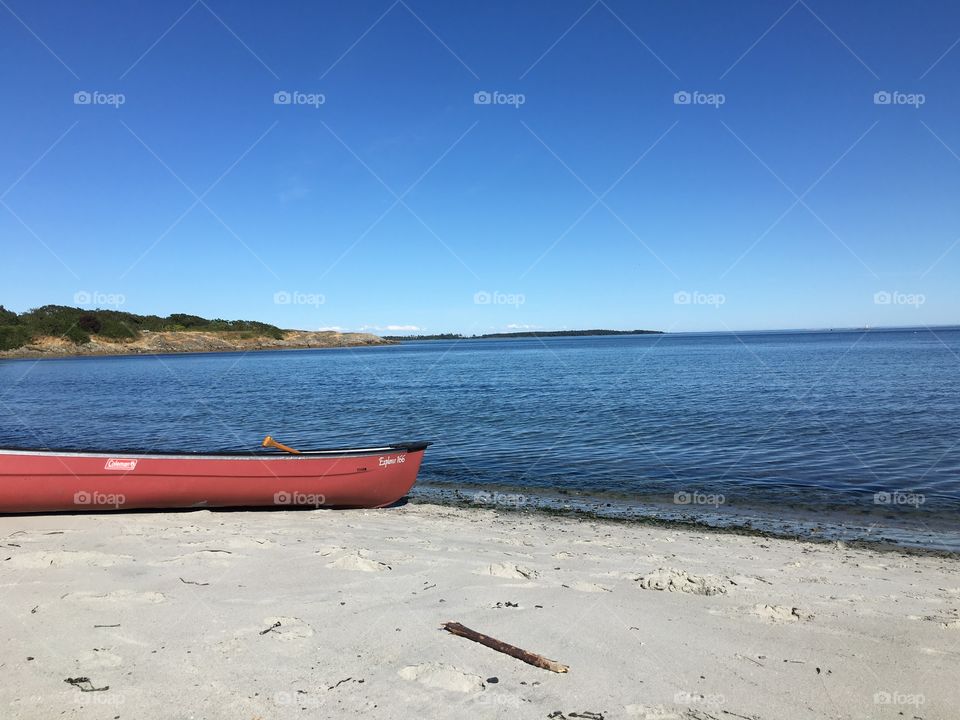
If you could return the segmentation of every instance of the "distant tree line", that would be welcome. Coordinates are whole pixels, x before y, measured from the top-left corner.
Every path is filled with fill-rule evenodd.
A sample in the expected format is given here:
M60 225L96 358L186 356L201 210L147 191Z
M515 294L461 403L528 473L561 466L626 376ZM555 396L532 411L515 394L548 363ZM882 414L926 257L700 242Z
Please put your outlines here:
M283 338L283 331L278 327L262 322L239 320L208 319L193 315L178 313L163 317L152 315L142 315L112 310L92 310L56 305L48 305L17 314L0 306L0 350L16 349L39 337L48 336L68 339L78 345L90 342L93 336L116 340L130 340L138 338L143 331L223 331L244 333L251 337L270 337L278 339Z

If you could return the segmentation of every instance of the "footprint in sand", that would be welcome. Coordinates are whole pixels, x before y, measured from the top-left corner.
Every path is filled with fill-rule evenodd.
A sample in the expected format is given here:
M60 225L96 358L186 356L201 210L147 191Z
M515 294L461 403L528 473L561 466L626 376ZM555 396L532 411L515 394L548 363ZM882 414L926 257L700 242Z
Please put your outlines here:
M726 586L729 580L712 576L698 576L673 568L659 568L651 573L636 579L642 589L687 593L708 596L723 594L727 592Z
M490 565L485 569L476 573L495 577L530 580L539 576L538 571L522 566L507 562Z
M757 604L751 611L752 614L757 615L771 622L791 622L808 621L813 619L813 615L804 613L797 607L780 606L764 604Z
M579 591L584 592L598 593L601 592L612 592L611 588L599 584L579 581L578 582L574 582L568 585L569 588Z
M79 667L86 669L104 669L121 667L123 664L123 658L105 649L94 648L81 654L78 660Z
M759 575L738 575L733 575L728 578L732 584L743 590L750 589L755 589L762 585L772 586L772 582Z
M344 546L321 546L314 550L314 553L323 557L327 557L348 549Z
M230 564L236 560L246 557L226 550L218 550L211 549L207 550L201 550L169 558L161 561L149 563L151 566L186 565L195 562L203 563L210 566L225 566Z
M263 628L257 632L262 635L285 642L306 640L314 635L312 627L299 618L284 616L264 618L263 623Z
M385 563L379 561L371 560L362 556L358 553L345 556L338 559L328 564L327 567L353 571L370 572L376 572L392 570L391 566Z
M153 604L165 602L166 598L164 594L157 592L137 592L129 590L119 590L105 593L91 592L86 591L69 593L62 599L86 602L129 603L142 603Z
M921 620L929 622L934 622L938 624L942 627L949 630L960 630L960 618L956 617L958 611L954 611L945 615L934 615L920 616L912 615L907 617L912 620Z
M255 549L259 549L268 548L276 543L272 540L256 537L238 537L227 537L217 541L218 548L223 548L232 550ZM186 549L197 549L201 552L210 549L202 546L208 545L210 541L202 541L200 542L194 542L180 543L179 546Z
M534 547L534 543L524 538L513 538L509 537L507 538L499 538L495 541L500 544L515 547Z
M405 667L397 672L404 679L417 682L427 687L442 689L465 693L482 691L485 687L482 678L476 675L464 672L455 667L440 663L426 663L418 665Z
M9 566L28 569L55 567L68 567L81 565L93 567L107 567L134 560L132 556L110 554L97 552L75 551L52 551L48 552L32 552L14 556L9 562Z

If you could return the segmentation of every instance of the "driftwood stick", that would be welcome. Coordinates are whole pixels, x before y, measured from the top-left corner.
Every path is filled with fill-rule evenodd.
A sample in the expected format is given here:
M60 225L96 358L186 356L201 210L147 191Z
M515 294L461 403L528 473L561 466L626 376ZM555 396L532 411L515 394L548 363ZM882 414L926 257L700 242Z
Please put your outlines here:
M506 654L532 665L558 673L568 673L569 667L558 662L506 643L484 634L475 631L459 623L453 622L446 622L442 627L449 632L476 642L502 653Z

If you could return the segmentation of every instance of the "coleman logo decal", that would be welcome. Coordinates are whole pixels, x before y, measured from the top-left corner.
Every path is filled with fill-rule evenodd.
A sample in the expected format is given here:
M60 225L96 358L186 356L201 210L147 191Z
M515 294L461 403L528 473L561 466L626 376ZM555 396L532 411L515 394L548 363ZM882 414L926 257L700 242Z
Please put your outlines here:
M107 460L105 466L105 470L126 471L131 471L135 470L138 460L136 459L114 459L112 458Z

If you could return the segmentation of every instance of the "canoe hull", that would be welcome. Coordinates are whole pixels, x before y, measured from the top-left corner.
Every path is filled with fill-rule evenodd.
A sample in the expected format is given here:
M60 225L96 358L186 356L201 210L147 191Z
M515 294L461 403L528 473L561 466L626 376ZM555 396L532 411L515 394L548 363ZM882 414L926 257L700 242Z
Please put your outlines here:
M54 451L0 450L0 513L109 511L113 510L236 507L384 507L405 496L414 484L427 444L418 444L361 450L321 451L301 455L249 454L227 455L164 455Z

